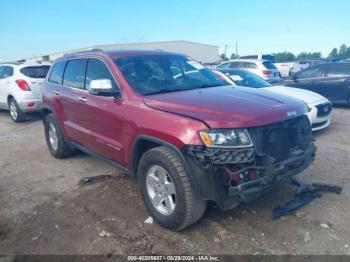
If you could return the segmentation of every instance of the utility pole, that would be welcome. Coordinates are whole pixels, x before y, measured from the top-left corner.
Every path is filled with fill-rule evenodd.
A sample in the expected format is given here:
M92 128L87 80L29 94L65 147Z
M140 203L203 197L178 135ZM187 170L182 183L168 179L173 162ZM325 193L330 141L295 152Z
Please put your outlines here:
M227 45L225 45L225 52L224 53L226 58L227 56Z
M238 58L238 42L236 40L236 55Z

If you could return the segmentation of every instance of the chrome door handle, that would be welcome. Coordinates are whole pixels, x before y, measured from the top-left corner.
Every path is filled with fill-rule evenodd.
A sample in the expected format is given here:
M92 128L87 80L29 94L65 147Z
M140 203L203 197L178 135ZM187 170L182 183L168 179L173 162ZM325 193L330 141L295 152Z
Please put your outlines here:
M56 90L52 92L53 94L58 95L61 93L59 90Z
M87 98L83 97L78 97L78 100L81 102L87 102Z

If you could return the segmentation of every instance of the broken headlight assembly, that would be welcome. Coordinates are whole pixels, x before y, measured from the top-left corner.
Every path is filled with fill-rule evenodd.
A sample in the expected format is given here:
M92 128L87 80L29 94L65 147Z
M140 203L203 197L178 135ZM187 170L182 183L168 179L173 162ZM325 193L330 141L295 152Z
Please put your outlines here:
M252 141L248 132L246 129L232 129L228 130L220 130L200 131L199 133L202 140L207 147L212 147L233 148L241 148L252 147L253 145Z

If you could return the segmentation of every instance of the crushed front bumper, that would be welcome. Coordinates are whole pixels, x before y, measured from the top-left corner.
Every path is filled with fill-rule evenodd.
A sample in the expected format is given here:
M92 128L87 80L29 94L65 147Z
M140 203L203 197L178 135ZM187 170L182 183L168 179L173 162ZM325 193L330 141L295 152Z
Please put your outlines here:
M187 145L183 150L183 154L187 163L191 178L190 178L195 191L200 198L214 201L223 209L229 209L234 207L241 202L246 202L251 201L259 197L276 183L299 173L306 169L315 158L316 150L310 124L306 116L303 116L296 119L284 122L266 126L254 128L248 130L253 141L254 147L242 149L228 148L208 148L204 146Z

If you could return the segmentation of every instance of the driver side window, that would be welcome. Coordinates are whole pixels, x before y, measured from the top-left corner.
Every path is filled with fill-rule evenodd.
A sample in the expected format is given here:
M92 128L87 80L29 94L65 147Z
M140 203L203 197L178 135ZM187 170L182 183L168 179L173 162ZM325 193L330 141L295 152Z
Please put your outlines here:
M90 84L92 80L96 80L107 79L111 81L112 83L113 90L117 90L118 88L116 83L111 73L105 64L105 63L98 59L92 58L88 60L87 70L86 73L85 88L86 90L90 90Z

